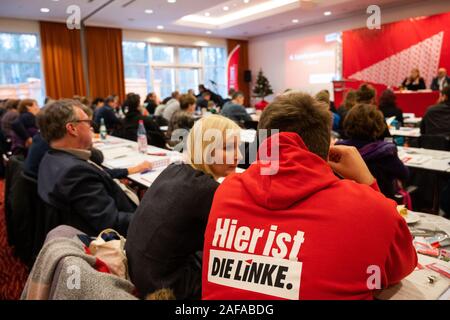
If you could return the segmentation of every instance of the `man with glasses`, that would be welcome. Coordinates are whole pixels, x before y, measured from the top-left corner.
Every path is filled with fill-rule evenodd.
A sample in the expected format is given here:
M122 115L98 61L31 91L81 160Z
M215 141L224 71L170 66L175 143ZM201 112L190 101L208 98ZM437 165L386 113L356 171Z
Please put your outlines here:
M123 185L112 179L110 175L97 164L90 160L92 145L92 122L79 104L72 100L61 100L48 105L39 120L39 124L42 137L50 144L50 149L43 158L39 167L38 180L38 191L41 198L50 205L58 209L62 217L62 223L77 228L91 236L95 236L103 230L109 228L113 228L123 235L126 235L129 223L138 203L137 197L126 189Z

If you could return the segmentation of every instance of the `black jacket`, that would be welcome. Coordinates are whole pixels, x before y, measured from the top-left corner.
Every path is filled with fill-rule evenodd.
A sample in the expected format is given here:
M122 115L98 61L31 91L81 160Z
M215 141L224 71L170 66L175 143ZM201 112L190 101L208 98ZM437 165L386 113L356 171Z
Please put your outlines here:
M402 83L402 86L409 90L414 91L422 90L426 89L426 87L425 80L421 77L419 78L419 82L418 84L410 83L412 84L407 84L408 80L406 77Z
M434 77L431 84L431 90L435 91L439 91L440 89L439 83L439 79L438 77ZM443 86L445 87L449 85L450 85L450 77L447 76L445 80L444 79L444 84Z
M112 180L109 174L90 163L68 152L51 149L43 158L39 167L38 180L38 192L43 201L58 209L64 217L64 224L74 227L91 236L97 236L103 229L112 228L125 236L134 212L136 208L116 182Z
M434 135L450 135L450 101L445 101L447 102L430 107L425 114L421 122L421 134Z
M120 128L121 121L117 117L115 112L110 106L106 105L96 111L94 117L94 121L97 126L100 127L102 118L104 119L105 125L107 129L110 133L117 129L119 126Z
M404 120L403 115L403 111L395 105L381 105L380 103L379 108L380 110L383 114L385 118L395 117L395 118L400 124L400 126L403 126Z
M136 286L139 292L143 296L162 288L169 288L173 290L177 299L183 299L200 298L201 290L201 264L195 253L203 250L204 234L214 194L218 186L217 182L211 177L197 170L186 164L172 164L165 170L161 174L146 193L129 228L126 246L130 276L132 281Z
M163 133L160 129L156 122L149 117L143 116L140 112L136 111L129 111L123 121L121 129L117 130L114 135L120 137L124 139L135 141L137 140L137 132L139 124L139 120L143 120L145 129L147 133L148 143L161 148L165 148L165 137Z

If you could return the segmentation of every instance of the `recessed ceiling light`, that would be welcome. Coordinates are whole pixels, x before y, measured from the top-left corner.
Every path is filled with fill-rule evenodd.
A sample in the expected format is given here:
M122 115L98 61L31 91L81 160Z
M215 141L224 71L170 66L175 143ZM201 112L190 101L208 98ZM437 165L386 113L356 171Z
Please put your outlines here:
M167 0L169 4L170 3L176 3L176 0Z
M294 19L293 18L292 23L297 23L300 21L298 19Z
M224 11L228 11L229 9L229 7L228 6L224 6L223 9Z
M43 13L47 13L50 12L50 9L48 8L42 8L39 10Z
M207 11L204 15L207 17L211 16L210 15L209 11L208 13Z
M328 16L332 14L332 12L331 11L327 11L323 13L325 14L323 15Z
M245 0L242 2L247 3L251 2L249 1L251 0Z
M206 34L212 34L212 31L208 31L210 30L206 31Z
M164 26L160 25L159 26L158 24L157 29L162 30L164 29Z
M145 12L147 14L153 14L153 10L149 9L146 9Z

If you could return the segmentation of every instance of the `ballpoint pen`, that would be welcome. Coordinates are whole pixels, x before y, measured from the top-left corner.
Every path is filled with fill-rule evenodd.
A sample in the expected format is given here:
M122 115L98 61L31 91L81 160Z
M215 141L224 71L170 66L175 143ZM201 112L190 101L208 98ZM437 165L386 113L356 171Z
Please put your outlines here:
M167 156L167 153L147 153L147 155L156 156Z

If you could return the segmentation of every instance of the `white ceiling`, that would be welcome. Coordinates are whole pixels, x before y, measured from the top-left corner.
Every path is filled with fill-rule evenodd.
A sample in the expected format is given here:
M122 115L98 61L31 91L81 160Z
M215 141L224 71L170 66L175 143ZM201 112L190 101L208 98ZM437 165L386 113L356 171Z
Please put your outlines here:
M221 8L225 5L229 6L228 14L264 0L251 0L245 5L243 0L178 0L174 3L170 3L166 0L114 0L113 2L91 17L85 24L90 25L159 32L206 35L207 29L179 25L176 22L185 16L210 12L211 17L219 17L225 13ZM376 4L383 8L405 4L409 4L415 0L301 0L294 8L290 7L285 10L273 10L269 13L255 19L250 18L240 24L228 27L208 28L212 32L209 37L238 38L250 38L256 36L309 25L347 17L359 13L365 16L367 7L372 4ZM0 17L34 20L57 21L64 22L68 16L65 9L71 5L78 5L81 9L82 18L110 0L0 0ZM50 13L41 13L40 8L50 8ZM146 9L154 10L152 14L145 14ZM324 11L331 11L332 15L324 16ZM164 26L164 30L157 30L158 25ZM292 19L298 19L299 23L293 24Z

